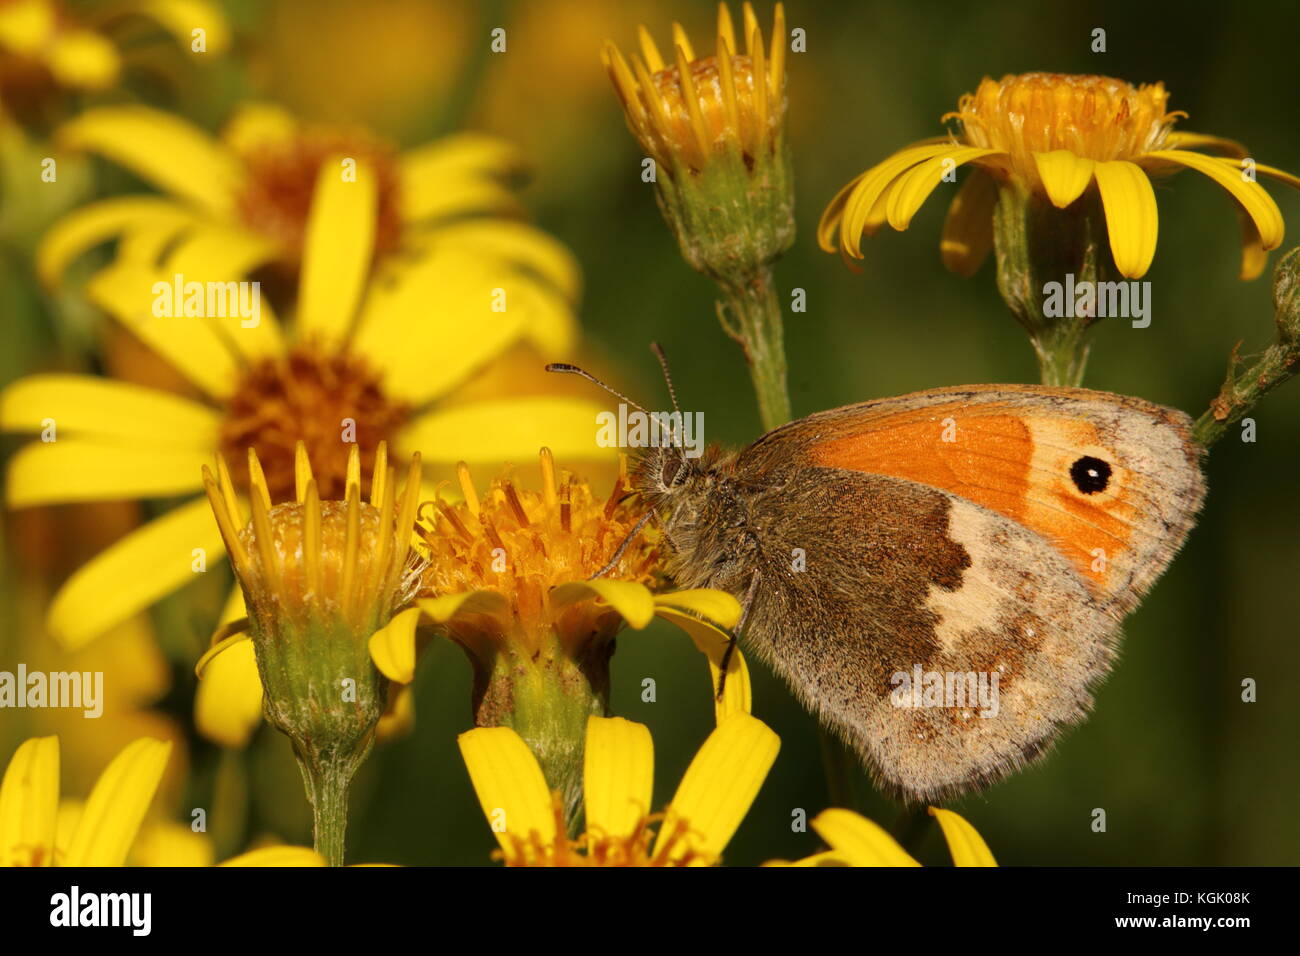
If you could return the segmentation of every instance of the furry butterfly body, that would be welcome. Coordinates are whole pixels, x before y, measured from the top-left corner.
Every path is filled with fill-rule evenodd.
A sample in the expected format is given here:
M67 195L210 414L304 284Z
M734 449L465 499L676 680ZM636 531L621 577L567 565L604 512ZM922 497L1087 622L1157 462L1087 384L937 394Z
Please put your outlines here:
M735 455L714 450L694 462L668 448L655 450L638 466L638 487L660 520L672 553L669 572L680 587L716 587L737 595L745 609L740 640L786 680L802 701L851 745L883 788L906 801L935 801L987 785L1042 753L1064 727L1083 718L1115 655L1122 620L1167 566L1192 526L1205 491L1187 416L1137 399L1081 389L996 385L937 389L823 412L778 428ZM971 694L902 692L919 676ZM997 699L970 699L979 680Z

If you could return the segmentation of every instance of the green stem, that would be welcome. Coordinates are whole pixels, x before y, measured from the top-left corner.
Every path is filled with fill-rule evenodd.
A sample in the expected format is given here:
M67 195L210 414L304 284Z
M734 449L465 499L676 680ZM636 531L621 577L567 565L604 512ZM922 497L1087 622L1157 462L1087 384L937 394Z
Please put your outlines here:
M758 402L763 429L770 430L788 422L791 417L787 380L787 366L784 348L782 314L770 266L763 266L739 286L729 288L722 315L724 329L743 346Z
M1030 338L1038 359L1041 383L1045 385L1078 387L1082 382L1090 349L1085 337L1086 329L1083 325L1071 323L1053 326Z
M1228 375L1219 394L1193 426L1193 438L1207 449L1221 439L1228 429L1246 416L1267 393L1290 379L1300 367L1300 354L1293 343L1275 341L1262 354L1258 361L1236 377L1237 354L1235 349L1230 360Z
M354 761L348 758L332 759L326 758L310 761L299 758L307 796L313 810L314 826L314 849L323 856L328 866L343 866L347 818L347 797Z

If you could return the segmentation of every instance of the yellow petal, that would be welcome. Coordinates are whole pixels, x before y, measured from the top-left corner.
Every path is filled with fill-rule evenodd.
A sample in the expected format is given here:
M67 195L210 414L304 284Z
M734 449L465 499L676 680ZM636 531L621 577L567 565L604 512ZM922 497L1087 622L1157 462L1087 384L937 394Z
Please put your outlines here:
M1206 175L1228 191L1246 210L1254 222L1261 236L1265 251L1276 248L1284 237L1284 221L1276 204L1263 187L1256 182L1244 179L1240 163L1184 150L1162 150L1145 154L1142 159L1168 162L1188 167ZM1256 166L1257 173L1262 169Z
M609 450L596 445L598 414L604 409L595 403L576 399L540 396L522 396L517 398L477 402L433 411L413 421L401 435L401 448L421 451L426 461L458 461L499 463L503 461L533 459L542 439L557 459L597 459L609 457Z
M30 58L38 57L54 36L56 25L56 7L48 0L13 0L0 6L0 44L14 52Z
M939 822L947 843L955 866L964 867L996 867L997 863L984 840L971 824L955 812L930 806L929 813Z
M56 820L59 802L59 744L56 736L29 739L19 746L10 760L0 787L0 866L37 865L51 865L54 853Z
M861 258L860 239L878 199L893 182L908 170L924 160L945 155L963 147L946 141L918 144L905 148L863 174L857 185L846 200L840 220L840 247L843 252L855 258Z
M135 13L152 19L173 36L174 40L185 50L191 50L192 32L195 28L202 28L205 32L206 55L218 56L224 53L229 45L229 28L221 9L216 5L198 0L128 0L115 5L115 11Z
M649 814L653 788L653 741L646 725L619 718L605 718L593 716L588 718L584 760L584 800L587 830L593 845L598 837L626 838L632 835L638 823Z
M720 682L722 662L732 642L732 630L739 621L740 603L728 593L714 590L701 589L690 591L681 591L655 596L656 614L677 625L691 637L697 648L709 661L710 685L715 695ZM752 686L746 661L737 646L731 651L722 700L715 699L715 720L719 724L732 713L750 713L752 709Z
M656 850L662 849L673 836L679 837L672 845L669 858L679 862L692 854L699 862L713 862L719 857L751 806L777 755L780 740L765 724L747 714L734 714L721 723L710 735L688 768L670 805L656 841Z
M993 216L999 197L999 189L996 180L984 170L976 168L967 177L950 206L946 217L940 245L942 261L947 269L964 277L970 277L976 272L991 250L993 242Z
M1244 145L1236 141L1219 137L1187 131L1172 131L1165 138L1164 145L1171 148L1194 149L1207 149L1222 153L1239 159L1248 157L1249 152Z
M524 166L522 155L515 145L496 137L477 133L460 133L404 154L399 158L398 175L402 219L409 222L433 218L449 218L469 212L504 212L513 210L517 204L510 192L498 180L520 173Z
M483 811L509 862L520 852L529 860L536 859L532 841L548 846L556 839L556 821L551 794L539 765L525 742L514 730L505 727L475 728L458 736L458 744Z
M554 287L570 302L576 301L580 292L581 280L578 264L569 249L547 233L525 223L497 218L479 218L462 220L438 226L429 233L434 242L484 259L511 263L535 274Z
M370 655L379 671L391 680L407 685L413 680L416 661L416 627L422 612L420 608L414 607L398 613L386 625L371 636L369 643Z
M10 462L7 502L13 507L62 502L106 500L179 495L201 488L201 468L211 460L211 452L196 449L125 446L102 439L61 438L54 442L35 441L20 449Z
M894 229L902 231L907 229L912 218L929 195L945 180L945 176L955 176L955 169L963 164L995 154L996 150L973 147L956 147L948 150L941 155L921 161L900 177L890 192L886 213L889 223Z
M883 828L871 821L849 810L833 808L822 812L812 820L812 827L832 849L831 853L854 867L910 867L921 866Z
M71 261L89 249L116 236L136 230L158 230L152 234L168 237L196 220L194 212L170 199L151 197L125 197L96 202L75 210L58 221L41 239L36 256L36 272L42 283L48 286L56 284Z
M1050 199L1056 207L1064 209L1075 201L1085 191L1092 180L1095 164L1093 160L1078 156L1068 150L1061 149L1045 153L1034 152L1033 156L1040 178Z
M241 174L235 159L204 131L177 116L139 105L126 105L89 109L59 129L58 141L67 147L95 152L121 165L167 192L193 202L212 213L223 217L230 213Z
M269 148L275 148L291 141L299 133L299 125L290 112L273 103L249 102L238 105L221 131L221 139L232 151L242 156Z
M510 606L508 600L500 592L483 589L419 600L416 606L438 624L445 624L459 613L475 613L502 614L508 612Z
M537 285L512 274L513 269L467 253L446 250L434 253L395 276L393 282L379 283L367 300L354 341L354 350L384 370L384 390L416 406L441 396L463 382L527 333L529 322L573 322L568 307L555 292L547 300L544 290L533 296L521 290ZM505 311L495 312L492 307L505 287ZM551 312L559 311L561 317L546 315L548 302ZM429 310L431 300L438 303L437 310ZM439 356L436 362L428 361L431 354Z
M172 747L171 743L149 738L141 738L128 745L112 762L100 777L89 797L71 840L64 866L122 866L162 778Z
M1145 171L1133 163L1125 161L1110 161L1096 164L1095 174L1105 212L1112 255L1118 270L1128 279L1137 279L1146 273L1154 256L1158 232L1158 214L1154 192Z
M229 398L241 375L233 350L221 336L215 324L195 317L154 315L155 300L159 299L166 308L175 309L172 282L137 264L121 263L97 273L87 284L86 293L88 298L115 318L192 382L217 399Z
M326 867L326 861L321 855L308 848L291 846L271 846L241 854L217 865L223 867Z
M553 607L559 609L581 601L596 598L617 611L631 627L639 630L647 626L655 615L655 603L653 595L644 585L637 582L599 578L594 580L569 582L558 586L551 590L549 598Z
M118 78L121 64L117 51L111 43L103 37L88 30L74 30L57 34L48 51L47 60L50 71L61 85L89 90L103 90L113 85Z
M1295 188L1300 188L1300 177L1275 167L1256 163L1254 169L1257 174L1266 176L1277 180Z
M302 273L297 320L303 336L320 336L324 341L338 342L346 336L358 307L370 271L377 219L377 189L375 173L369 164L354 157L336 155L326 159L319 168L304 240ZM344 165L345 158L355 163L355 167Z
M415 727L415 708L413 687L409 685L390 685L390 696L388 705L376 726L376 740L382 743L405 736Z
M167 821L159 821L143 825L133 845L127 861L129 866L159 867L206 867L212 865L215 851L212 840L207 834L194 832L189 825Z
M206 550L206 566L210 571L226 553L207 499L200 497L135 530L86 563L62 586L52 602L47 619L49 633L73 650L193 579L194 548Z
M194 710L196 727L203 736L224 747L237 749L245 747L260 724L262 716L263 692L253 643L245 633L219 643L220 652L208 651L213 655L202 662L201 678L196 691Z
M21 378L0 392L0 429L19 432L42 432L50 419L55 424L57 438L84 435L116 444L197 449L208 454L217 445L221 420L215 411L187 399L138 385L90 376L63 374L45 374Z
M270 261L281 251L277 243L239 227L232 228L214 225L194 231L171 252L161 270L163 277L184 276L185 283L195 282L215 291L209 318L194 318L186 321L205 321L214 325L239 354L249 361L277 355L284 352L283 337L269 301L262 294L261 285L256 287L256 299L249 293L241 294L233 282L246 281L249 273Z

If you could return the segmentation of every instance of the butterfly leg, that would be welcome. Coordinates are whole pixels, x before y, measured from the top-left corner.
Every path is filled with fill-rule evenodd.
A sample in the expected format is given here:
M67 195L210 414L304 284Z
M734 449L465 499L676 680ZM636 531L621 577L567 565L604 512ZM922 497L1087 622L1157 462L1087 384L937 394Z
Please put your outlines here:
M728 645L721 659L717 699L721 700L724 694L727 672L739 638L744 631L758 588L761 578L761 572L755 571L751 577L746 593L741 605L741 614L736 627L732 632Z

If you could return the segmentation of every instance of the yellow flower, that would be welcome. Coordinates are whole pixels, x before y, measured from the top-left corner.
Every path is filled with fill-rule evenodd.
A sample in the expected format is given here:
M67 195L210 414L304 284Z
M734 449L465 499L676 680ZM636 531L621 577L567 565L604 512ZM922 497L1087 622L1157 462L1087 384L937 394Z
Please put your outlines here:
M70 5L59 0L10 0L0 5L0 89L4 102L0 111L21 112L32 103L14 104L15 96L30 100L49 85L77 90L100 91L115 83L121 71L121 58L109 35L116 22L138 16L152 21L171 35L185 49L190 49L193 29L204 29L206 53L219 55L228 43L228 28L219 8L201 0L128 0L113 4L111 10L95 18L80 16Z
M587 833L575 841L567 837L557 795L551 793L537 760L522 739L510 728L477 728L459 736L459 745L481 806L496 837L506 866L672 866L715 865L751 806L776 757L780 740L766 725L746 713L733 713L718 724L692 761L664 813L650 814L654 771L653 744L648 727L621 718L588 718L583 778Z
M568 455L596 458L593 403L551 397L503 395L441 407L437 404L509 347L530 338L548 341L548 351L566 351L575 329L567 302L501 244L449 244L409 269L369 280L377 177L362 162L352 183L326 166L315 188L294 324L285 330L264 301L256 318L155 317L150 303L157 270L128 253L89 282L89 296L185 375L205 395L202 401L88 376L38 375L19 380L0 393L0 429L43 434L13 457L8 475L7 502L16 507L69 501L180 497L201 489L200 469L221 452L233 462L236 489L247 492L247 448L257 449L272 496L283 499L294 489L296 443L306 441L322 499L342 496L350 446L360 446L363 468L370 470L380 440L402 456L426 448L425 461L440 462L439 449L457 448L457 457L498 461L533 452L540 432ZM51 604L48 628L69 646L79 645L174 590L219 559L223 546L204 499L182 503L115 544L72 576ZM210 233L190 245L192 267L176 263L187 279L227 281L241 272L225 255L238 247ZM497 299L508 303L503 313L491 310Z
M768 865L877 867L912 867L920 865L888 832L873 822L849 810L834 808L824 811L811 821L813 828L830 848L791 864L783 861L771 861ZM998 866L981 835L964 818L952 811L931 807L928 812L939 822L955 866L963 867Z
M630 65L614 43L606 42L601 56L624 108L628 126L646 151L670 172L679 169L698 173L717 155L733 148L742 151L751 166L757 158L777 150L782 140L786 107L784 76L785 33L783 4L777 3L770 50L766 59L761 30L750 2L743 3L744 54L740 53L730 12L725 3L719 5L715 55L697 56L681 24L673 24L673 46L666 62L645 26L639 32L643 60L634 53Z
M9 763L0 788L0 866L122 866L161 780L171 748L169 743L143 737L124 748L101 775L75 822L59 832L59 750L58 737L31 738L19 746Z
M588 715L605 713L609 690L609 662L615 636L625 624L640 631L658 615L684 629L709 660L712 689L718 686L724 661L727 667L723 697L714 703L718 719L751 709L751 689L747 668L727 629L736 626L741 611L735 598L720 591L700 590L654 594L659 556L657 533L643 532L644 512L637 510L625 472L621 472L608 499L597 499L586 482L556 473L551 451L541 450L542 491L519 489L508 476L494 481L487 494L480 497L463 462L457 469L463 501L453 505L438 499L423 504L417 529L424 559L419 600L372 639L371 650L379 670L394 681L409 683L414 675L416 625L424 619L464 649L475 671L473 710L478 726L511 725L529 741L554 783L570 797L576 796L576 768Z
M371 260L419 263L448 254L523 267L545 277L556 306L577 298L580 277L567 249L537 229L501 216L518 214L520 207L507 181L522 173L523 159L509 143L486 135L463 132L401 154L364 129L305 125L276 105L247 104L234 114L218 139L180 117L136 104L88 110L58 129L57 143L70 149L97 153L119 164L167 195L117 197L92 203L65 217L51 229L38 250L37 272L43 282L55 285L76 256L110 239L119 238L118 260L128 257L155 265L164 277L238 279L266 265L294 275L309 249L319 249L322 233L350 232L333 260L314 256L311 269L329 271L351 264L338 261L352 244L363 248L366 256L349 280L360 283L370 271ZM353 174L353 165L367 167L370 176L350 184L361 188L333 190L350 198L348 205L319 205L320 183L344 184ZM535 330L538 340L552 344L561 329Z
M956 167L969 163L976 167L951 203L941 245L944 264L955 273L971 275L993 245L993 216L1001 188L1009 186L1046 199L1058 209L1069 207L1095 184L1105 216L1110 249L1118 271L1133 279L1146 273L1156 249L1158 216L1151 178L1186 167L1206 175L1230 193L1242 221L1244 248L1241 279L1255 278L1263 269L1267 252L1282 243L1285 223L1275 202L1255 180L1257 173L1300 187L1300 179L1282 170L1248 161L1245 149L1231 140L1172 129L1183 113L1166 111L1167 94L1162 84L1137 86L1106 77L1033 73L983 80L975 93L962 96L957 109L943 118L957 120L958 134L915 142L858 176L838 193L823 213L817 235L822 249L861 259L860 237L873 235L884 222L904 231L923 202ZM1226 154L1210 156L1199 149Z

